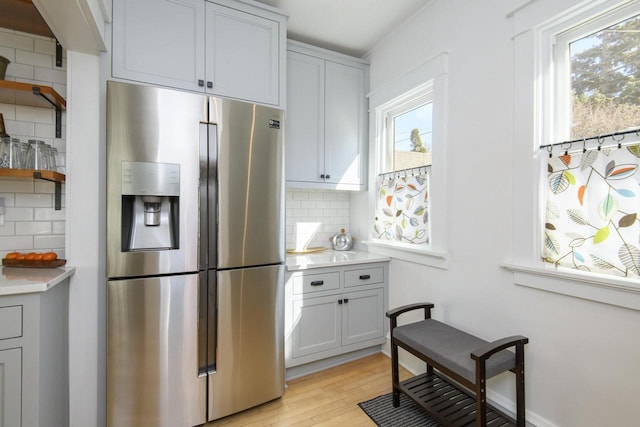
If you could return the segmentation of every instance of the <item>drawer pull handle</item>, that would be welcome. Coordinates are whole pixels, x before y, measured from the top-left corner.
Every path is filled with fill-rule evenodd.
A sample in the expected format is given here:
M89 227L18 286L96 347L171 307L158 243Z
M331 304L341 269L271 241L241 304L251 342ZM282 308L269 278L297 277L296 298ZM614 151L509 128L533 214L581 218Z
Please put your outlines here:
M317 280L319 281L314 281L310 282L310 285L313 286L320 286L324 284L324 281L322 280Z
M361 280L367 280L371 278L372 277L368 274L364 274L366 275L360 275L359 278Z

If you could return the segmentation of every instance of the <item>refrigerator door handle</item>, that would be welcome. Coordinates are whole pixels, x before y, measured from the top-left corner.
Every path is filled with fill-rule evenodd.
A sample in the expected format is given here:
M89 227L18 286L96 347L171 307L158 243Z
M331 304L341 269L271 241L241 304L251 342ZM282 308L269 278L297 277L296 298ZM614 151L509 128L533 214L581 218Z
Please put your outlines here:
M198 312L198 376L205 376L216 371L217 335L217 279L215 270L204 271L199 273Z
M200 242L199 269L204 270L215 267L217 262L217 238L216 233L217 215L217 126L201 122L199 132L199 197L200 215L199 219L200 225Z

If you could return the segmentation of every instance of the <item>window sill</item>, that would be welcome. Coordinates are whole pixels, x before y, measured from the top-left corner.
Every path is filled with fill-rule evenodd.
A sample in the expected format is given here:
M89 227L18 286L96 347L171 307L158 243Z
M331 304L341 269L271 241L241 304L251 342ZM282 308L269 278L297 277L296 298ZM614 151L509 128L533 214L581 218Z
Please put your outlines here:
M518 285L570 296L640 311L640 281L625 278L592 273L588 273L561 268L555 268L540 266L530 266L510 264L504 264L503 267L512 271L514 276L514 283Z
M446 252L442 251L436 251L429 248L422 248L412 245L375 240L361 242L368 247L368 251L375 254L384 255L396 259L443 269L448 269L448 257Z

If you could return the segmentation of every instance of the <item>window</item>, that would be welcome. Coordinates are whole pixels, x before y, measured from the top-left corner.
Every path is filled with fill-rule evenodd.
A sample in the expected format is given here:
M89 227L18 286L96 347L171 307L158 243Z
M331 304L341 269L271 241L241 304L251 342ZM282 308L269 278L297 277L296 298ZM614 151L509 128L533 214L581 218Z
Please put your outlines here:
M634 213L640 211L640 204L631 207L631 192L638 194L638 185L627 187L618 178L628 178L636 166L619 168L629 160L618 158L616 153L632 154L638 148L635 132L627 133L618 151L619 136L612 138L597 138L601 132L612 133L632 126L633 120L614 127L596 129L589 120L592 115L581 113L573 101L583 102L592 95L594 107L603 98L597 85L580 88L581 80L587 81L589 66L604 66L603 56L613 52L598 53L596 48L611 31L630 25L640 13L640 0L604 0L596 2L582 2L570 8L557 7L556 11L535 7L536 1L509 14L514 18L514 53L515 87L533 90L517 90L514 114L514 158L513 179L518 187L513 200L513 259L503 265L513 271L515 284L547 291L640 310L640 289L637 278L628 275L627 269L633 272L638 258L635 250L619 251L624 246L621 240L613 245L614 250L607 254L601 252L603 242L612 243L619 237L616 227L627 233L640 224L632 219ZM585 222L579 236L557 229L557 224L549 220L546 196L554 185L566 195L571 195L578 204L582 200L597 220L586 220L575 211L571 219L568 206L557 206L567 222ZM547 235L569 240L568 250L559 250L553 262L544 262ZM597 181L604 183L605 193L587 195L585 187L590 187ZM573 140L578 142L554 146L551 158L546 150L538 150L539 146ZM619 78L630 72L619 65L610 69ZM598 268L583 268L580 258L600 264ZM617 52L635 53L639 47L628 44ZM556 261L565 255L564 260L571 260L567 268L558 268ZM618 90L615 102L625 104L625 98ZM611 147L597 151L598 142ZM620 197L616 207L609 195ZM597 106L609 106L614 102L610 101ZM590 244L594 251L586 250L586 243ZM594 172L588 184L589 171ZM632 175L637 179L638 170Z
M441 53L395 81L386 83L370 94L371 134L375 142L370 155L373 159L369 177L370 223L370 238L366 243L370 251L405 260L446 269L446 236L447 232L445 207L446 181L445 175L446 143L446 127L447 53Z

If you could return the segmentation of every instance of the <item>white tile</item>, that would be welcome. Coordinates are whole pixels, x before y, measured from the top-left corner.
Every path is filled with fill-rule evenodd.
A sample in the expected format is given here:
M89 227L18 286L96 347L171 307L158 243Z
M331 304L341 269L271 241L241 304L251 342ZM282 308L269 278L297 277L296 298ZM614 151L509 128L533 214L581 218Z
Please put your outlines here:
M305 217L309 216L309 212L308 209L293 209L293 213L295 217Z
M37 108L17 105L15 111L15 119L19 121L32 122L42 123L47 124L54 124L55 113L53 109L41 108Z
M59 234L65 234L66 229L65 222L63 221L53 221L52 224L52 234L58 235Z
M26 122L14 120L9 121L5 120L5 125L7 133L13 136L34 136L35 127L34 123L30 122Z
M324 196L323 192L315 191L311 191L313 192L309 192L308 195L309 200L321 201L324 200Z
M52 227L51 222L46 221L44 222L34 222L17 222L15 226L15 235L52 235Z
M26 50L16 49L16 55L15 62L17 63L31 65L39 67L52 68L53 66L53 56Z
M16 63L15 62L8 65L6 73L7 77L14 78L17 82L25 79L32 80L34 77L34 68L32 65Z
M10 47L27 51L33 51L34 47L34 43L33 38L23 35L1 32L0 35L0 45Z
M33 192L34 186L33 180L27 179L14 179L4 178L0 180L0 192L7 193Z
M9 46L4 46L0 45L0 56L2 56L7 59L13 63L15 60L15 48L7 47Z
M7 207L13 207L14 205L15 195L12 193L7 193L9 192L5 193L0 193L0 198L4 199L4 206Z
M38 221L63 221L65 218L65 210L64 208L60 210L56 210L52 208L34 208L34 219Z
M33 236L33 242L34 248L39 249L64 248L65 244L65 236Z
M6 104L0 103L0 113L4 115L3 116L4 120L15 120L15 114L16 106L13 104Z
M308 194L307 192L297 192L293 193L293 199L296 200L307 200L309 199Z
M38 193L30 194L26 194L16 194L15 201L16 207L24 207L43 208L41 207L53 208L53 196L50 194L44 194Z
M15 231L15 223L10 221L5 221L4 226L0 226L0 236L13 236L16 234Z
M34 218L34 212L32 208L20 207L6 207L5 221L14 221L18 222L25 221L32 221Z
M317 207L315 201L311 201L307 200L308 201L300 201L300 208L309 209L314 209Z
M337 200L338 198L338 193L334 191L328 191L323 193L323 196L325 200Z
M286 202L286 208L291 209L300 208L300 201L291 200Z
M56 44L54 40L50 39L46 39L34 38L34 51L37 52L51 55L55 57L56 51Z
M62 84L54 83L53 86L54 90L60 94L64 99L67 99L67 86L66 84ZM63 111L63 118L65 114Z
M34 182L34 192L39 193L53 194L55 191L55 183L54 183L50 181L42 180L37 180L37 178ZM62 187L64 190L64 185Z
M55 124L49 124L35 123L34 132L34 136L39 139L48 138L51 140L49 141L44 141L50 144L55 135Z
M29 236L7 236L0 239L0 251L20 251L29 250L33 249L33 237Z
M63 70L38 67L35 67L34 72L34 79L49 82L49 85L55 83L63 85L66 85L67 81L66 72Z

